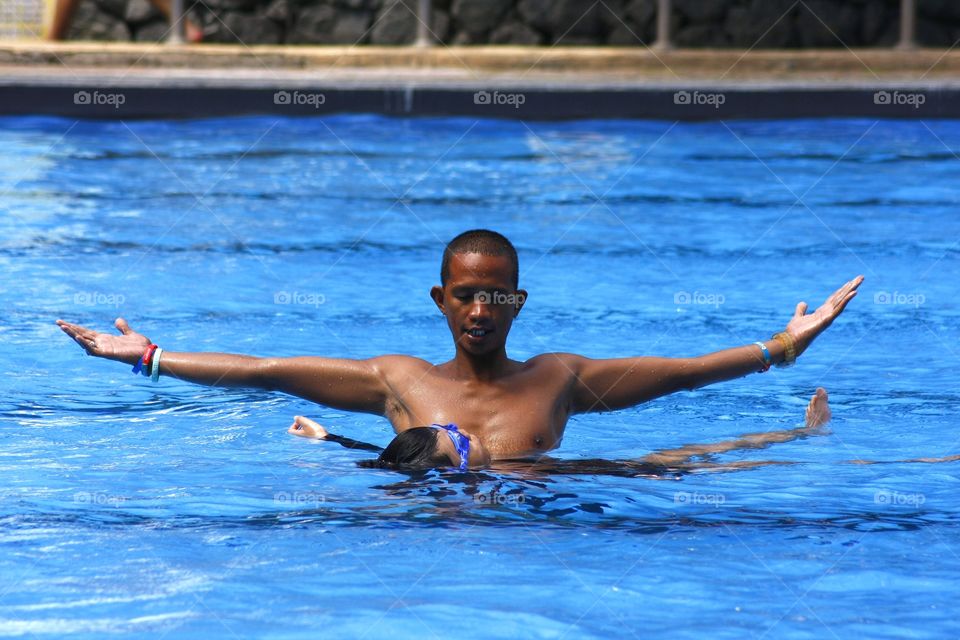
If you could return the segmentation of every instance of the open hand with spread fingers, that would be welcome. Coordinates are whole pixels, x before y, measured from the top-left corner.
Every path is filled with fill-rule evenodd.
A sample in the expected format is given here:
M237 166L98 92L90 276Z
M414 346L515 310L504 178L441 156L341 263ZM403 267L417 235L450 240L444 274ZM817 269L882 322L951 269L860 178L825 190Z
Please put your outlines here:
M132 330L123 318L117 318L114 325L122 334L118 335L100 332L62 320L57 320L57 325L81 347L90 355L131 364L135 364L151 342L147 337Z
M802 354L818 335L828 327L842 312L850 301L855 297L864 277L860 275L846 283L836 291L818 308L812 314L806 314L808 306L805 302L800 302L797 306L793 317L786 327L786 332L794 339L796 346L796 356Z

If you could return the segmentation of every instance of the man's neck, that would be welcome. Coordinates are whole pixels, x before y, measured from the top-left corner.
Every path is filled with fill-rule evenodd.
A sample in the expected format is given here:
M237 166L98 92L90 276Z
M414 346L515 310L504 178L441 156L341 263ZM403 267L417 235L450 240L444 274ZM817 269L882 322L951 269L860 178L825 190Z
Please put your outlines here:
M492 382L505 376L511 372L516 364L507 357L505 348L482 356L475 355L458 348L455 358L447 363L454 376L460 379L474 380L484 382Z

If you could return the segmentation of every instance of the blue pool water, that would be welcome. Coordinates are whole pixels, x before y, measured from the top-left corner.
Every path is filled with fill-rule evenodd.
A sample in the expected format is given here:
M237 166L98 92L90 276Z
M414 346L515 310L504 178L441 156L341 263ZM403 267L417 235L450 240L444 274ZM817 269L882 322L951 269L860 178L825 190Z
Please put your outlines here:
M490 637L501 638L702 637L955 637L960 561L960 463L925 464L901 460L960 454L957 387L960 122L836 121L739 123L593 122L547 123L346 116L303 120L266 118L134 123L21 118L0 120L0 435L0 635L43 637ZM630 410L571 419L558 459L629 459L657 449L797 426L815 386L829 389L835 418L826 435L717 456L715 462L774 460L796 464L658 478L511 472L401 474L355 466L369 454L287 435L292 415L307 414L345 435L385 445L392 432L383 418L341 413L276 393L198 387L166 379L154 386L119 364L88 358L53 325L58 316L106 331L118 314L166 349L361 358L394 351L441 362L452 355L452 342L427 293L437 281L442 242L476 225L501 230L518 245L529 301L514 328L508 353L519 360L544 351L572 351L595 357L649 354L684 357L762 339L783 328L799 299L815 304L859 272L867 276L859 297L794 367L664 398Z

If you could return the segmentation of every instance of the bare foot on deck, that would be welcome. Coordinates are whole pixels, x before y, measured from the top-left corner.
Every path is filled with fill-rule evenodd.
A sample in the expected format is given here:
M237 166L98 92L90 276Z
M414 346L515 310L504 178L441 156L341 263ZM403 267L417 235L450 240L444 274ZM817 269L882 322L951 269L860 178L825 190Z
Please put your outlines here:
M308 418L301 416L295 416L293 424L288 428L288 433L298 436L317 439L324 439L329 435L325 428L316 422Z
M811 399L806 410L805 419L805 428L815 428L826 424L831 418L831 411L828 404L828 396L826 390L819 386Z

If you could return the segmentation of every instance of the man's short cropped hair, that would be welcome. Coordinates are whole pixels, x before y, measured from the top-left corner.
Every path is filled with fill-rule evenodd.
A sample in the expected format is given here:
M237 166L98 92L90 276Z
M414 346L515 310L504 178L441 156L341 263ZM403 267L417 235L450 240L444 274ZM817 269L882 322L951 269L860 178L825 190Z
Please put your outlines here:
M519 286L519 264L517 252L512 243L503 235L494 231L483 229L474 229L459 234L446 245L443 255L441 267L441 284L445 287L449 274L449 264L453 255L467 253L476 253L488 256L504 256L510 259L512 266L512 279L514 290Z

